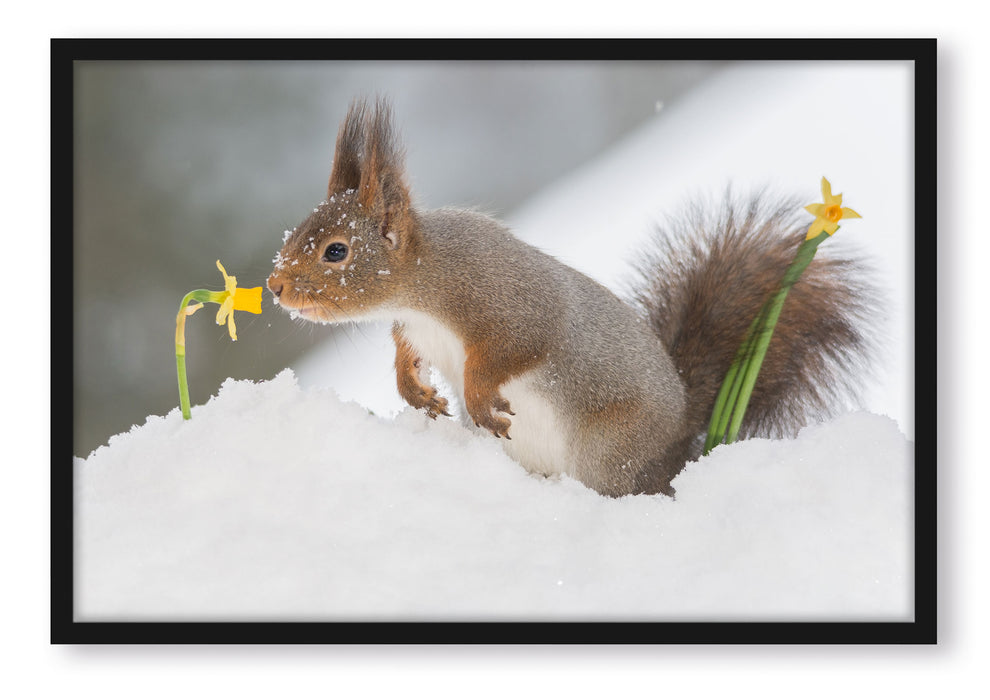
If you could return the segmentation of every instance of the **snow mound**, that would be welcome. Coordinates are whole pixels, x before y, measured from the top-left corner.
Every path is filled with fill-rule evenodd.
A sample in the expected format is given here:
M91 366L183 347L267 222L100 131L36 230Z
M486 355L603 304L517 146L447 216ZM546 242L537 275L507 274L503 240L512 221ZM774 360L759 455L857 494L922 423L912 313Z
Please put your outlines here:
M76 616L83 620L911 620L913 605L913 447L890 418L860 412L805 429L794 441L753 440L722 447L688 467L676 478L677 499L658 496L603 497L573 480L532 477L502 452L500 442L447 419L433 421L410 408L389 419L340 400L332 390L300 389L290 369L269 382L226 381L216 396L184 422L178 409L113 438L85 459L75 458Z

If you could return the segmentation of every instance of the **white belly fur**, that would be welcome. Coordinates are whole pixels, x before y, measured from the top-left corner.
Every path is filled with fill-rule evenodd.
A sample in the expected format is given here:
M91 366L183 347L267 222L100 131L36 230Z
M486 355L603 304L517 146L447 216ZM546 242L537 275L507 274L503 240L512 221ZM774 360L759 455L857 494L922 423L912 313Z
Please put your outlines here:
M555 410L535 388L541 376L539 371L530 371L506 383L501 389L502 395L508 400L515 415L510 417L512 424L509 430L510 440L502 440L504 451L531 472L549 476L568 472L567 427ZM459 402L463 407L464 387L464 366L466 355L462 342L452 331L428 316L413 312L403 312L398 319L403 325L404 336L424 361L422 370L425 376L427 364L437 369L456 394Z

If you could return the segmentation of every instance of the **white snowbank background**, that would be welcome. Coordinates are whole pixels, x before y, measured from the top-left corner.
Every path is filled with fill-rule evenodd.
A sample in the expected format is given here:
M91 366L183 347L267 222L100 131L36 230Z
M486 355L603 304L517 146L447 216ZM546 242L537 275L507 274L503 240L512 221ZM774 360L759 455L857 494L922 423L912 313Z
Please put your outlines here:
M502 453L499 440L403 407L393 387L392 354L384 328L365 325L269 381L228 380L205 406L194 406L192 421L182 421L178 408L112 439L85 459L75 458L75 613L78 620L906 620L913 618L913 250L913 75L909 63L745 64L718 73L594 162L543 192L507 219L518 235L620 292L627 268L651 227L700 193L718 197L728 182L739 193L764 185L820 202L819 181L824 174L864 218L846 223L838 234L868 253L889 293L887 327L878 330L889 351L859 410L805 429L794 440L752 440L718 448L675 478L676 500L661 496L602 497L573 480L534 478Z

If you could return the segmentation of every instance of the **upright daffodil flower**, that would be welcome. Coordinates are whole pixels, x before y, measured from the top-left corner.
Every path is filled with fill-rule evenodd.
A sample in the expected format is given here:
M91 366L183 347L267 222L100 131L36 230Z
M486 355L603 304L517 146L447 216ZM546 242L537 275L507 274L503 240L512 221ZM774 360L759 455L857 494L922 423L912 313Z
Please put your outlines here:
M237 341L234 311L239 310L257 314L261 313L261 303L262 291L261 287L246 289L237 287L236 277L228 275L218 259L216 265L223 276L225 289L221 292L200 289L190 292L183 298L176 320L176 328L175 343L180 402L184 419L189 419L191 415L186 377L185 358L185 324L187 316L191 316L207 302L216 303L221 306L215 321L222 326L226 321L231 339Z
M842 207L842 194L832 195L831 186L828 180L823 177L821 187L824 202L806 205L804 209L816 217L814 221L809 228L806 239L812 239L823 231L832 236L839 227L838 222L844 218L862 218L857 212L847 207Z
M832 195L830 183L823 176L821 185L824 202L809 205L804 208L816 217L809 229L806 238L798 247L792 262L784 272L776 292L769 297L752 323L743 342L732 363L716 399L704 448L704 454L708 454L716 445L736 441L750 397L783 305L790 289L813 259L818 246L839 228L838 222L844 218L862 218L852 209L842 207L842 195Z

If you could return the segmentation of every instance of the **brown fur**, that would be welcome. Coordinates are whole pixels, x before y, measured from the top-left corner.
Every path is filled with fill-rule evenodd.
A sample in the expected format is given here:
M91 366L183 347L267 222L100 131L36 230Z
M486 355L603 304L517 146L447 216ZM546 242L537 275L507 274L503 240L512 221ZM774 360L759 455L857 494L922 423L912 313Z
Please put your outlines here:
M338 131L333 164L328 186L327 197L350 190L357 190L361 183L361 170L362 152L367 114L367 105L363 102L353 102L350 107L346 116Z

